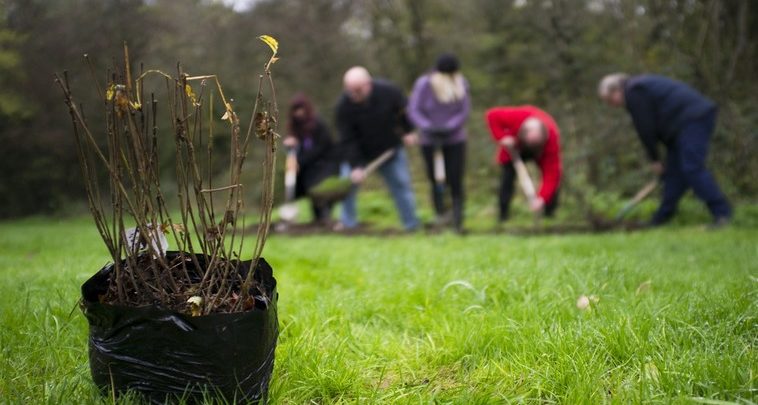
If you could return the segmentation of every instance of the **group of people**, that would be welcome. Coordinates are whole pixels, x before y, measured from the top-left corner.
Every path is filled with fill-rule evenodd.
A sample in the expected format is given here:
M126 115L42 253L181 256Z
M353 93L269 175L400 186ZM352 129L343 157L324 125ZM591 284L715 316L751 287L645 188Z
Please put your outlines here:
M356 198L371 162L383 155L381 163L376 169L383 178L393 199L404 228L410 232L420 226L408 163L406 148L419 146L424 160L437 224L448 224L461 233L464 228L464 179L467 134L466 126L471 110L471 98L468 83L460 70L459 60L453 54L443 54L437 60L434 68L416 80L409 98L393 83L372 77L365 67L351 67L343 76L343 91L336 105L336 124L339 142L333 140L325 123L316 113L312 103L302 94L295 96L290 104L288 134L283 144L297 153L297 196L306 196L309 190L328 177L339 174L350 178L354 186L342 205L342 211L335 229L349 229L357 226ZM730 205L705 165L709 142L716 122L717 108L713 102L684 83L658 75L628 76L620 73L606 76L600 82L597 93L608 105L627 108L650 161L652 171L664 181L663 199L650 224L655 225L666 223L674 214L679 200L690 187L707 205L717 226L727 224L733 214ZM535 161L541 172L541 183L529 203L531 211L546 216L552 216L557 207L562 175L560 131L554 119L546 112L534 106L502 106L489 109L485 116L492 139L498 148L497 159L502 169L499 197L499 221L507 221L517 175L516 161ZM316 221L330 224L332 207L314 202L313 213ZM665 163L657 150L660 143L667 147ZM445 202L449 190L450 210Z

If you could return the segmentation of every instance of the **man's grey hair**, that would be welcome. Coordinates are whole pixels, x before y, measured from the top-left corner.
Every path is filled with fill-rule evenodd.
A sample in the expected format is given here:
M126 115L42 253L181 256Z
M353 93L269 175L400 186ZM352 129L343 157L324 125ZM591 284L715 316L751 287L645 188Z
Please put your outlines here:
M599 83L598 88L598 94L600 98L606 98L612 92L619 89L623 89L625 83L629 77L629 75L625 73L612 73L614 74L609 74L603 77Z

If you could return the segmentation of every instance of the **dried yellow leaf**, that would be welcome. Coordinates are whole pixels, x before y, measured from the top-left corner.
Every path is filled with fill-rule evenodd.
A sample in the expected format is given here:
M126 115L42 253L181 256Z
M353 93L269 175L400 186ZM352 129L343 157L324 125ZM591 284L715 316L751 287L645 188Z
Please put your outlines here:
M117 108L117 113L121 116L124 112L128 112L128 109L130 102L127 95L125 85L115 85L115 92L114 101Z
M160 231L164 234L168 235L172 230L178 233L186 233L184 225L180 223L176 223L170 224L167 222L163 222L159 227Z
M256 112L254 119L254 125L257 137L261 139L265 139L266 134L267 134L270 127L269 124L268 115L266 111L262 112Z
M203 301L202 297L198 296L191 296L187 301L187 302L190 306L191 314L193 316L198 316L202 315L202 309Z
M221 116L221 120L228 120L231 122L229 123L234 123L236 120L236 114L235 114L231 103L226 102L225 105L226 110L222 117Z
M189 84L185 84L185 92L187 96L190 100L192 104L196 106L198 105L197 101L197 97L192 88Z
M272 36L266 35L262 35L258 37L258 38L269 46L275 55L277 54L278 50L278 41L274 38Z
M115 94L116 86L114 83L111 83L108 87L106 91L106 101L111 101L113 98Z

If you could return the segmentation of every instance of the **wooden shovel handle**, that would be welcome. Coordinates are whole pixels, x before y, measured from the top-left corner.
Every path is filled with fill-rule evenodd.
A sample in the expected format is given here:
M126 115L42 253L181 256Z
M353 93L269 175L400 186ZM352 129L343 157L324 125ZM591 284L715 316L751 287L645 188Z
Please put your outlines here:
M652 193L658 185L659 181L657 178L650 181L643 186L637 193L632 200L634 203L638 203L644 199Z
M294 199L295 190L297 174L296 168L297 166L297 156L295 148L288 148L287 153L285 168L285 200L288 202Z
M394 155L395 151L393 148L384 152L379 156L367 165L364 170L365 176L368 176L380 166L388 160Z
M513 147L507 145L505 146L512 159L514 167L516 171L519 183L529 202L532 203L536 198L536 190L526 167L517 150Z
M615 222L620 222L626 215L643 200L651 194L657 187L660 181L657 178L652 180L647 183L636 193L634 197L629 200L622 208L618 213L615 218Z

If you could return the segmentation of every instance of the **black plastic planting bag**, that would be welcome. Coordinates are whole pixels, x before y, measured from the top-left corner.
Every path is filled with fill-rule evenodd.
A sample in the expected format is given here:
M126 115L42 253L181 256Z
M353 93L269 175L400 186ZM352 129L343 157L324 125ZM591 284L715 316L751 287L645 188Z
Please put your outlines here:
M246 312L213 314L194 317L154 306L142 307L125 307L101 304L98 298L106 293L113 265L106 266L82 285L83 309L90 326L89 341L89 355L91 371L95 384L105 393L135 391L154 403L172 402L180 399L188 403L202 402L204 398L219 397L231 403L266 402L268 387L273 367L275 348L278 334L276 281L267 262L261 258L254 276L270 300L257 296L254 308ZM249 261L240 264L246 274L250 265Z

